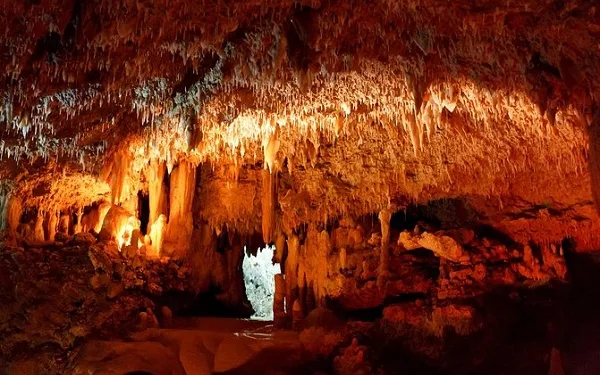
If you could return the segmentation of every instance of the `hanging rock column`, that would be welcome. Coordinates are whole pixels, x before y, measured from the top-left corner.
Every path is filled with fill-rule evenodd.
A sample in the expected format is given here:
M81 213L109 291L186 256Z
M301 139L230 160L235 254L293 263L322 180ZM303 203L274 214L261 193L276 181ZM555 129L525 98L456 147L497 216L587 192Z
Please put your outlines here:
M192 206L195 186L196 172L196 167L191 163L187 161L181 161L173 170L170 177L170 209L164 245L164 250L166 254L176 257L182 257L189 251L193 232L193 225Z
M277 199L276 196L276 175L265 168L262 172L262 197L261 201L262 209L262 233L264 242L268 244L274 241L275 217L275 211Z

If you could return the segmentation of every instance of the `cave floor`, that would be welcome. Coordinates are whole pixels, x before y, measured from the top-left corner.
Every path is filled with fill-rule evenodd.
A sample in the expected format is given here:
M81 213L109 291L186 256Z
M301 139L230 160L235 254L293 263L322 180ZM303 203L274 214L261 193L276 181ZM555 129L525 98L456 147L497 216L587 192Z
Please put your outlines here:
M109 341L90 341L84 346L76 359L73 368L74 374L95 373L108 373L125 374L137 372L146 372L154 374L246 374L269 373L294 373L294 368L300 364L301 359L298 355L300 347L297 333L289 331L274 331L271 322L224 318L177 318L169 329L149 329L134 335L131 342Z

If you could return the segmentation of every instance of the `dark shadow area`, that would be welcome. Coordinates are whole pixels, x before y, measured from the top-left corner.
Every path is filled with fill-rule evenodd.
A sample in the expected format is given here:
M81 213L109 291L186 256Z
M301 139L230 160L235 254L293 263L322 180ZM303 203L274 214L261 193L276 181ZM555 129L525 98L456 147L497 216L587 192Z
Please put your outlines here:
M231 306L219 300L217 296L221 291L218 287L213 287L210 291L193 296L186 292L165 294L161 298L165 305L170 306L177 315L183 317L215 317L238 318L249 318L253 312L251 306L241 305L243 306Z
M150 210L149 194L144 194L139 190L138 195L139 218L140 222L140 230L143 235L147 234L149 228Z

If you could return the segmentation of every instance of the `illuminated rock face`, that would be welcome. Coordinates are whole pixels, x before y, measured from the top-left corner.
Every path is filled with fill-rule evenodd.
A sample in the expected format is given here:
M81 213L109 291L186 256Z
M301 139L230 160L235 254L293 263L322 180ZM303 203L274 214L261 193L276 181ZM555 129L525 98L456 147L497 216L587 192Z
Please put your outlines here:
M121 207L113 205L109 209L103 220L102 228L99 233L102 238L115 240L121 250L125 246L131 245L132 234L134 230L139 229L140 224L139 220L128 211ZM132 245L138 246L137 243Z
M196 169L193 164L184 161L175 167L171 173L170 182L170 208L168 221L164 244L164 249L167 255L171 255L179 257L186 255L190 248L193 228L192 207L195 185Z
M167 227L167 219L165 215L161 214L150 226L149 236L152 242L146 246L146 255L151 256L157 257L161 255L165 238L165 235Z

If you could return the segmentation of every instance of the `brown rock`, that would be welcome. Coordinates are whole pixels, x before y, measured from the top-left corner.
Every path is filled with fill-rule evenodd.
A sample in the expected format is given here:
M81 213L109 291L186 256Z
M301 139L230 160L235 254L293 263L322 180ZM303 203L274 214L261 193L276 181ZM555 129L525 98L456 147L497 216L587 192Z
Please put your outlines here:
M163 288L157 284L155 283L149 283L147 286L147 291L151 294L157 296L158 296L162 295L163 291Z
M103 274L96 274L90 278L89 282L93 290L98 290L103 288L107 286L110 282L110 277L105 273L101 273Z
M97 242L97 241L96 237L92 234L88 232L81 232L83 233L78 233L73 236L69 242L70 245L75 245L84 246L93 244Z
M113 299L117 297L123 290L123 285L120 283L113 282L108 286L107 293L107 298L109 299Z

